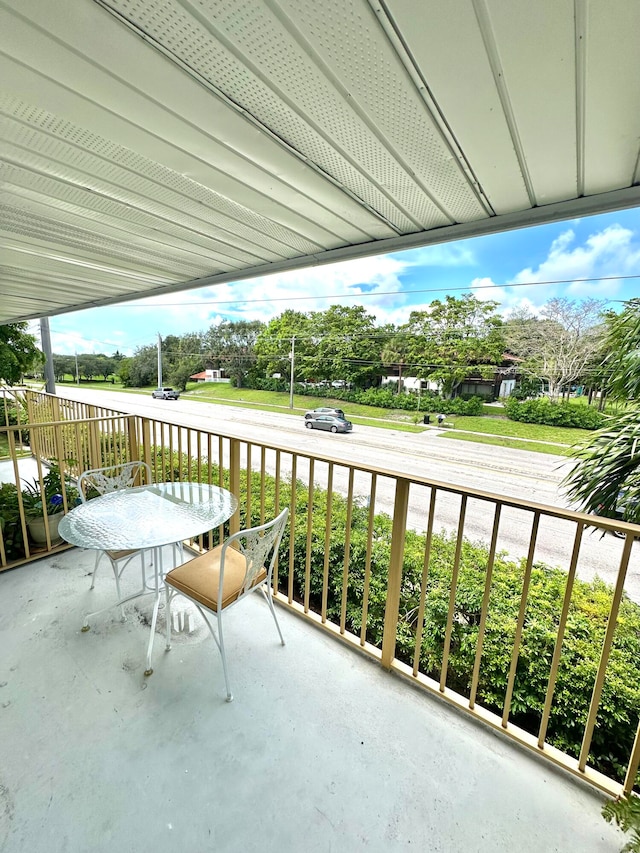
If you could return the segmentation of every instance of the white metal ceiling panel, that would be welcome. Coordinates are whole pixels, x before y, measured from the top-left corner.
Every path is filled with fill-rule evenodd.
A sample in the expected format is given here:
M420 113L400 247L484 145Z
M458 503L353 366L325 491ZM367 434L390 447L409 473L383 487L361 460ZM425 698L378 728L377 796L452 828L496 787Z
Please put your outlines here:
M607 3L592 3L588 5L588 17L586 21L586 52L584 94L584 178L585 194L605 192L612 187L625 187L640 180L638 169L640 146L640 77L639 70L640 18L640 3L635 0L607 0Z
M320 243L331 247L343 242L342 231L354 233L361 221L368 226L353 235L355 240L390 236L393 231L269 137L141 39L90 0L58 0L54 8L35 0L20 0L20 16L0 12L0 88L6 88L2 81L11 81L11 91L27 103L50 111L60 122L71 121L81 132L78 141L83 142L82 130L118 145L213 189L242 206L296 230L298 223L315 227L327 223L328 238ZM312 194L308 198L300 190L300 186Z
M634 0L371 0L55 0L0 0L0 322L373 254L605 210L640 204L638 141L640 137L640 65L636 59L640 4Z
M225 0L193 4L162 0L151 5L143 0L108 0L108 6L117 10L170 54L257 120L309 161L314 162L340 185L378 211L400 233L447 223L451 220L419 190L408 173L368 125L358 111L352 84L346 89L328 76L316 53L322 42L338 38L341 45L350 40L352 21L348 13L349 0L327 1L314 5L314 16L324 16L310 43L296 27L292 13L305 14L304 3L297 2L285 11L288 26L284 27L277 13L283 14L276 3L270 6L250 0ZM359 56L371 52L367 62L369 80L379 86L381 77L374 37L382 38L374 16L368 15L370 27L361 26ZM395 186L401 190L400 197L390 189Z
M446 3L436 0L388 0L390 26L403 35L407 50L407 61L413 61L420 77L428 87L425 96L432 99L446 119L450 132L455 132L455 140L495 212L500 213L528 208L531 203L501 97L499 73L483 39L483 32L479 26L472 0L450 0ZM469 80L473 94L470 98Z
M532 190L534 204L543 205L577 196L576 83L576 66L574 0L556 0L552 3L537 4L527 0L476 0L484 36L494 56L494 63L502 69L506 94L513 118L512 134L519 140Z

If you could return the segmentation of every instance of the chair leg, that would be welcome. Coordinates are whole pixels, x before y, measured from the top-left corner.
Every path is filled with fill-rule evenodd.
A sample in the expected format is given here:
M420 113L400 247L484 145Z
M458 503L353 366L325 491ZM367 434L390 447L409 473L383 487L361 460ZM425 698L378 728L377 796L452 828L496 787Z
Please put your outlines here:
M261 590L265 598L274 620L280 638L281 643L284 647L285 642L279 625L271 595L267 590L265 586L261 585Z
M218 637L218 645L222 660L226 687L227 692L226 701L231 702L233 698L230 686L223 635L222 624L222 618L221 613L217 613Z
M117 593L117 599L120 601L122 598L120 586L120 572L119 574L117 563L110 559L115 580ZM125 615L124 610L122 604L119 609L120 609L121 620L125 622Z
M164 578L163 567L162 552L161 548L154 548L153 551L155 584L155 600L151 624L150 635L147 653L147 667L144 673L145 676L149 676L154 672L151 663L158 613L161 597L161 586Z
M96 555L93 572L91 578L91 584L90 589L94 589L95 584L95 580L98 566L100 560L103 555L103 552L99 551L95 553Z
M153 673L153 669L151 663L158 613L160 602L160 595L157 593L154 606L151 624L150 635L147 653L147 667L144 673L145 676L149 676Z
M166 583L165 586L165 602L166 632L166 643L165 647L166 651L171 650L171 601L173 596L170 594L169 587Z

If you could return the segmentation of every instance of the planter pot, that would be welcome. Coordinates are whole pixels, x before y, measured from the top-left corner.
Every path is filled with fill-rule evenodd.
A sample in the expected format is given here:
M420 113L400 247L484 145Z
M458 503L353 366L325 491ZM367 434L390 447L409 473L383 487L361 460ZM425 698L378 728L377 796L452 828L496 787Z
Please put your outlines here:
M47 543L44 517L27 518L27 525L31 539L35 545L42 547L46 547ZM59 544L62 540L58 533L58 526L59 522L64 516L63 511L48 515L49 532L52 546Z

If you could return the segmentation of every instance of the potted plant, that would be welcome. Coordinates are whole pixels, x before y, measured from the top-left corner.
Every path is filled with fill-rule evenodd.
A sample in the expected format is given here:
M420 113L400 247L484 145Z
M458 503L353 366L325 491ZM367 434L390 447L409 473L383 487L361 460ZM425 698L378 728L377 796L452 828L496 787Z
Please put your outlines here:
M23 480L22 500L28 531L35 545L46 546L45 509L49 528L51 544L58 544L61 540L58 534L58 524L64 513L64 501L62 491L62 476L57 461L53 460L47 473L42 479L44 490L41 490L39 479ZM79 494L77 490L72 484L69 477L65 475L64 484L67 502L67 506L74 506L79 500Z

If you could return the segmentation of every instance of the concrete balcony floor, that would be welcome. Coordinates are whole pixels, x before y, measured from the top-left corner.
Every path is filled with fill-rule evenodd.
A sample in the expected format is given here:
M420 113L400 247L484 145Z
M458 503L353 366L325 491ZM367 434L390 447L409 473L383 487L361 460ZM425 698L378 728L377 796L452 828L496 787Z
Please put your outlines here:
M201 627L176 639L170 653L157 635L152 677L143 676L148 629L143 622L149 605L129 605L127 622L121 623L115 610L95 619L90 633L79 632L84 612L111 601L116 591L106 562L93 592L88 589L94 554L73 549L0 575L0 850L4 853L132 851L279 851L427 851L607 853L621 849L624 837L601 819L599 796L490 731L409 686L290 613L278 610L287 645L281 648L268 610L257 595L229 612L225 630L235 702L225 703L221 663L214 643ZM127 571L134 582L139 574L134 564Z

